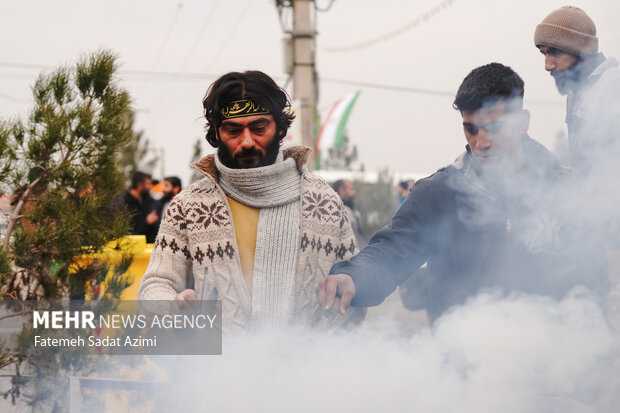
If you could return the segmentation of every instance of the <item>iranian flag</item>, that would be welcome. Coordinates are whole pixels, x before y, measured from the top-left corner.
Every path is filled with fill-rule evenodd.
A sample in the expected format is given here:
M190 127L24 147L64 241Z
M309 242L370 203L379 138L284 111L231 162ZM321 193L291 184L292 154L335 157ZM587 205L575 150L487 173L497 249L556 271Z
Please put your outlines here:
M338 147L342 145L346 124L353 107L360 93L359 90L345 96L337 101L330 110L327 117L320 130L316 143L316 151L317 155L321 151L333 147Z

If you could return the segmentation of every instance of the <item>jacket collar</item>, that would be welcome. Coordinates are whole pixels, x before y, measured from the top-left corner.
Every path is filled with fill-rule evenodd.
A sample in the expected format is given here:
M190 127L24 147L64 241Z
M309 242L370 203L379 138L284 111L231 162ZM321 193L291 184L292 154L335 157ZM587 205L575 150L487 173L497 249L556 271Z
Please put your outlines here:
M587 89L589 85L597 81L600 76L609 69L618 66L618 61L613 58L607 58L601 53L600 53L579 62L577 66L568 70L577 71L579 74L579 80L575 83L573 87L569 88L568 96L570 97L580 93L581 90Z
M311 148L304 146L294 146L283 149L283 159L293 158L296 162L298 171L303 175L307 170L306 162L311 153ZM218 182L220 174L215 164L214 154L211 154L204 157L198 161L190 165L204 176L211 178Z
M537 170L536 164L539 167L546 168L558 166L558 162L554 155L549 152L544 146L530 137L526 134L523 134L522 139L524 159L526 165L532 165ZM476 161L468 144L466 146L466 151L459 155L451 165L462 173L470 173L467 171L475 170L479 170L480 166Z
M524 160L525 164L523 170L528 178L536 180L544 181L550 171L556 170L560 167L557 158L546 149L543 145L524 134L522 138L522 144ZM469 145L466 145L466 151L459 155L451 165L463 176L470 185L484 192L490 193L483 183L481 175L482 170L471 151Z
M613 58L605 58L604 54L599 54L599 57L597 61L599 63L594 69L588 78L593 78L599 76L609 69L618 66L618 61Z

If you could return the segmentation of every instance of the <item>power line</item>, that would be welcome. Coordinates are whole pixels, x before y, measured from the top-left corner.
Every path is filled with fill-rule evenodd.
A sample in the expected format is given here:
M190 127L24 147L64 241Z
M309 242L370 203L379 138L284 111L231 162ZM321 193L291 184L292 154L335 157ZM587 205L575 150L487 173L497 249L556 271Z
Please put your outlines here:
M188 62L195 52L202 39L202 38L212 19L216 8L218 4L219 0L215 0L207 12L207 16L202 25L195 40L189 50L181 64L179 68L179 72L183 72ZM153 106L156 106L169 92L172 86L172 83L169 83L167 87L153 102Z
M387 41L402 34L407 31L417 27L431 19L444 10L450 7L456 0L443 0L442 2L406 24L397 29L372 39L346 46L324 48L323 50L327 52L346 52L360 49L368 47L381 42Z
M320 77L318 81L329 83L343 84L361 87L378 89L382 90L406 93L421 94L454 98L455 94L456 93L433 89L427 89L402 86L390 85L342 79ZM533 104L555 106L564 104L560 101L540 99L527 99L526 97L525 102Z
M324 7L320 7L318 4L318 0L315 0L314 3L314 7L317 12L326 12L330 10L335 0L329 0L329 4L328 5Z
M54 66L43 64L22 63L16 62L0 62L0 66L27 69L33 69L38 70L45 69L54 68Z
M168 27L168 29L161 44L151 67L153 71L157 65L166 47L181 10L182 8L182 3L180 2L177 6L171 22ZM142 86L142 90L144 88L150 79L147 77Z
M223 37L224 41L220 42L220 46L203 70L205 72L210 69L213 62L217 60L222 52L225 48L235 32L241 25L251 5L252 0L248 0L243 10L239 14L239 16L235 23L230 26L230 29L227 35ZM186 98L189 92L189 89L185 89L187 90L183 93L183 98ZM177 103L180 99L176 101Z
M329 83L348 85L404 93L422 94L446 97L454 97L455 93L436 89L429 89L395 85L377 83L344 79L325 77L320 77L318 81ZM198 73L191 72L152 71L140 70L121 70L118 75L125 75L139 77L148 77L166 80L180 80L184 79L193 80L205 80L215 79L221 76L221 74ZM16 68L39 69L52 66L41 64L27 64L8 62L0 62L0 67L4 66ZM537 99L526 99L527 102L536 104L547 105L555 105L562 104L561 101ZM276 77L273 79L280 83L285 83L288 77ZM1 79L4 74L0 74ZM11 77L16 76L11 74Z
M239 15L239 17L235 23L230 26L231 29L227 35L223 37L224 41L220 42L220 46L216 52L211 59L211 60L205 67L204 71L208 70L214 61L216 61L221 53L226 47L233 35L238 29L243 21L251 5L252 0L248 0L244 8Z
M222 74L195 73L197 72L184 72L162 71L129 70L120 70L118 73L121 75L126 75L139 77L142 76L150 76L160 78L173 78L170 80L183 79L193 79L197 80L206 79L217 78Z
M401 86L390 85L366 82L357 81L342 79L320 77L320 81L329 83L346 84L361 87L373 88L378 89L419 94L423 94L453 97L455 93L429 89L425 89Z
M218 4L219 0L215 0L212 4L210 8L207 12L207 16L203 23L198 35L188 53L183 61L181 65L181 72L185 67L189 60L193 55L201 40L207 28L215 13L214 12Z
M207 79L219 77L221 75L215 74L188 72L162 71L146 70L119 70L118 75L125 75L141 77L145 77L166 78L170 77L175 78L177 77L187 79ZM31 69L36 70L53 69L55 66L44 64L21 63L15 62L0 62L0 67L9 67L19 69ZM14 74L0 74L0 77L10 78L15 77L32 78L28 75Z
M17 103L31 103L31 100L14 97L0 92L0 99L5 99L3 100L11 101Z
M0 73L0 78L9 79L25 79L29 80L33 78L33 76L31 75L22 74L8 73Z

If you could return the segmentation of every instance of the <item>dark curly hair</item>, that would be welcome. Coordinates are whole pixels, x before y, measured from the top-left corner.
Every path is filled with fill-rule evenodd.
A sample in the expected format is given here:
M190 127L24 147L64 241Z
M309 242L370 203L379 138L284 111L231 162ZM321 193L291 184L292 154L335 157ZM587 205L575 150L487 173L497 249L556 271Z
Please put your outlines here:
M497 63L491 63L472 70L464 79L459 88L453 103L454 108L461 111L475 111L489 104L494 104L504 101L509 102L522 108L524 92L524 82L521 78L514 70L507 66Z
M207 121L206 129L207 129L206 139L214 148L219 146L218 130L223 120L220 110L229 102L249 98L265 108L272 114L277 128L277 140L283 140L295 116L290 111L290 103L287 93L275 83L273 79L261 71L247 71L245 72L231 72L224 75L211 84L203 100L204 115Z

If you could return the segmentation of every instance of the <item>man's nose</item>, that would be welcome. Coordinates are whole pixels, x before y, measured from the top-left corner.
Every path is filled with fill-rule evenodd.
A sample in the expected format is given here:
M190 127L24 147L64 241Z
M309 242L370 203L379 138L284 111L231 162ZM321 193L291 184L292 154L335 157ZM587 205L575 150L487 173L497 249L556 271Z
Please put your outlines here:
M555 70L556 68L555 57L551 56L548 54L546 55L545 56L545 70L548 71Z
M483 128L480 128L478 133L476 136L476 149L481 150L487 149L491 147L491 143L487 137L486 136L486 130L485 132Z
M242 133L241 140L241 147L244 148L249 148L254 146L254 140L250 131L249 128L245 128Z

